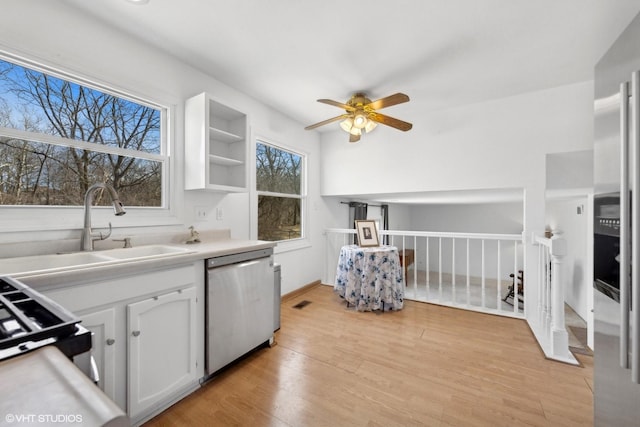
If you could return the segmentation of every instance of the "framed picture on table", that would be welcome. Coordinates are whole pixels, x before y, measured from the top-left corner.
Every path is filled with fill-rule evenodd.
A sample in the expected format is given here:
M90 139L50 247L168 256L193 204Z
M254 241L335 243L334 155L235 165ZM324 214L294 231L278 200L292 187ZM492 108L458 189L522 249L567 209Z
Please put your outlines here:
M378 232L376 222L373 220L355 220L359 246L362 247L374 247L379 246Z

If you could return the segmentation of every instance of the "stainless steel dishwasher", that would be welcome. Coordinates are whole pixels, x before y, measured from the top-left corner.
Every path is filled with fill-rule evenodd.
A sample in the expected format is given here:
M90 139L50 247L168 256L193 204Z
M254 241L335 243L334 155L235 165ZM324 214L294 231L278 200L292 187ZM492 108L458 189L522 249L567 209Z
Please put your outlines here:
M268 248L207 259L207 299L206 372L209 376L257 347L270 343L273 337L274 307L274 275L273 248Z

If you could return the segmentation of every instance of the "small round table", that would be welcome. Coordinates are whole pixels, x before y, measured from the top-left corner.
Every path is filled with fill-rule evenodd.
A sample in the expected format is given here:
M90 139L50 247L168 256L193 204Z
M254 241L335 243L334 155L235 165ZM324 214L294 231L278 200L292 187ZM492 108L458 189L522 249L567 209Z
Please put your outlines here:
M398 249L394 246L367 247L363 248L356 245L346 245L341 248L336 274L334 290L350 304L354 305L358 311L384 310L389 309L398 310L402 309L404 296L403 271L399 258Z

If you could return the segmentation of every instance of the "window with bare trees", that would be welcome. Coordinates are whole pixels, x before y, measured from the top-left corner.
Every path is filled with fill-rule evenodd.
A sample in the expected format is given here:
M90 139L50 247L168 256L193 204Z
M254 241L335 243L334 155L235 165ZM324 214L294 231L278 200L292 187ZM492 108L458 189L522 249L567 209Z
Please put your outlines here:
M87 83L80 83L58 73L0 58L0 205L81 206L87 189L96 182L109 183L115 188L125 206L162 207L165 199L163 182L168 171L164 125L166 116L166 108L147 104Z
M303 155L259 141L256 146L256 188L258 196L258 240L279 241L298 239L304 237L303 226L303 214L305 195L304 185L305 159Z

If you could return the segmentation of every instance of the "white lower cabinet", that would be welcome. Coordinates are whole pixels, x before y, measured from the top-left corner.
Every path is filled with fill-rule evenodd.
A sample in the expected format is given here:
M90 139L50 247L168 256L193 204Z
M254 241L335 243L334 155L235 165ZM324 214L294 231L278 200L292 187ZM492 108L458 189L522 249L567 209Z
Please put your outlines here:
M154 406L198 378L196 351L196 288L190 287L127 305L128 333L128 405L131 418Z
M108 396L129 415L132 424L138 425L166 408L199 387L199 381L204 375L204 288L203 261L139 273L79 283L69 283L66 287L40 290L46 295L81 318L83 326L92 331L92 352L100 377L99 385Z

